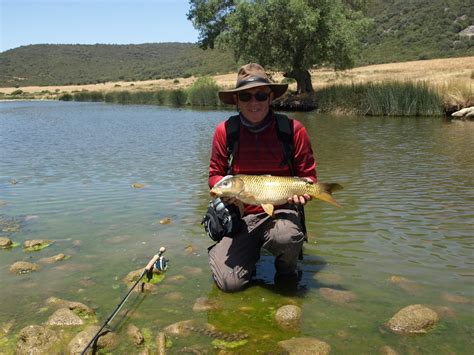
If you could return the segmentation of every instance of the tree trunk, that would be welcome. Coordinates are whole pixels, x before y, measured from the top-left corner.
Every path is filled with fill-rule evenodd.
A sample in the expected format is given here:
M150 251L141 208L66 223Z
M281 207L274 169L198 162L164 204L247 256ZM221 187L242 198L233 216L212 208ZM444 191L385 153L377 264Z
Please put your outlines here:
M293 69L292 71L284 73L284 77L293 78L297 81L297 94L308 93L312 92L314 91L312 85L311 76L308 70L302 69Z

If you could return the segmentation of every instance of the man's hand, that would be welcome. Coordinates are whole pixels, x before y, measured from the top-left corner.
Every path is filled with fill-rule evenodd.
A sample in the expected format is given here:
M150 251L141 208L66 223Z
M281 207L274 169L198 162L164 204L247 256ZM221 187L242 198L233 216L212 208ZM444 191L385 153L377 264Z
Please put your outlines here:
M288 203L291 204L300 205L304 205L313 198L307 194L305 194L301 196L295 195L293 196L288 198Z

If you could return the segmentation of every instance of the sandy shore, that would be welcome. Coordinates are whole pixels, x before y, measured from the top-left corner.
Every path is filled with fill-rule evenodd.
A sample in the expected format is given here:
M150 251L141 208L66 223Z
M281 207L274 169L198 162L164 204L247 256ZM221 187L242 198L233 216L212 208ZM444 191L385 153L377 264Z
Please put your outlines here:
M421 80L433 85L449 85L457 82L470 83L472 88L474 68L474 56L468 57L428 60L374 65L359 67L344 71L336 72L331 69L320 69L311 71L313 86L316 89L334 84L345 84L371 82L377 82L389 80ZM189 87L196 79L195 77L185 78L152 80L128 82L123 81L100 84L63 86L36 86L0 88L0 93L9 94L19 89L26 93L39 94L43 91L48 91L53 94L85 90L92 91L118 91L127 90L131 91L142 90L173 89ZM213 76L220 87L234 87L236 78L236 73ZM283 78L282 73L272 73L272 77L275 82L280 82ZM295 84L291 84L289 89L296 89Z

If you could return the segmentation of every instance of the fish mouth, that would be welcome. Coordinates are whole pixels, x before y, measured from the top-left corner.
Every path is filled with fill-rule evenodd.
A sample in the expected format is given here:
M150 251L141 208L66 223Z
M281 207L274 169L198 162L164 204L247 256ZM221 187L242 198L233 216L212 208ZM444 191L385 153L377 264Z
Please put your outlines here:
M209 193L211 197L216 198L214 197L218 197L218 195L212 188Z

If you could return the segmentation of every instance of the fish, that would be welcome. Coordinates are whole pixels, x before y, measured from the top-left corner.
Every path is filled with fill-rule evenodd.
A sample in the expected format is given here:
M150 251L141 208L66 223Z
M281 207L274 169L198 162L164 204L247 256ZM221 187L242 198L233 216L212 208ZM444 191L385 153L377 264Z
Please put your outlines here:
M344 188L338 183L316 183L307 178L265 175L249 175L239 174L237 175L228 175L223 178L210 189L210 196L215 197L234 198L243 203L250 205L261 205L265 212L272 216L274 212L274 206L282 205L287 203L289 198L295 195L301 196L307 194L313 198L325 201L337 207L341 207L337 201L333 198L332 193Z

